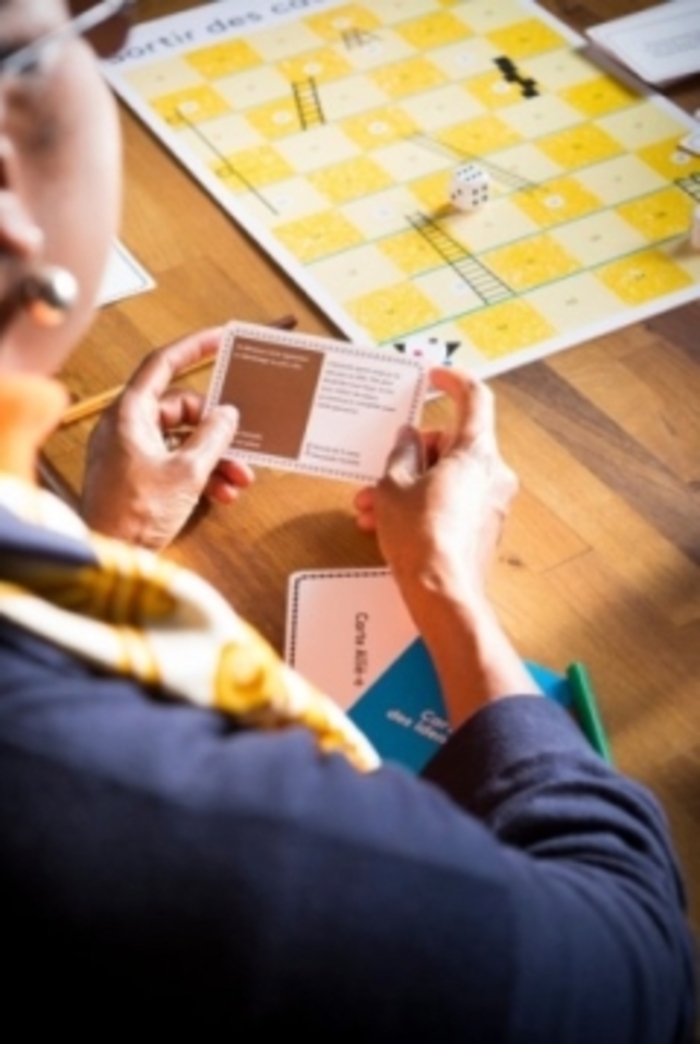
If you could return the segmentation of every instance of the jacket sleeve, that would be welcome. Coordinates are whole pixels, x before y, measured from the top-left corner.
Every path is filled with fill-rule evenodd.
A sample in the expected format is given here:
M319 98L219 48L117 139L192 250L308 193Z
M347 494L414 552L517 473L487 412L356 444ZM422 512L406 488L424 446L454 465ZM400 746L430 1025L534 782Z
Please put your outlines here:
M322 755L303 728L275 733L239 730L219 715L157 701L127 681L98 676L54 650L9 631L0 634L0 892L4 900L3 941L13 960L6 981L6 1018L15 1006L27 1028L47 1013L47 1003L25 1006L20 987L27 982L52 985L51 1025L68 1020L74 1032L96 1010L106 1012L114 1031L152 1012L162 1034L196 1023L199 1033L232 1028L239 1039L299 1030L312 1039L469 1041L473 1044L670 1044L688 1039L692 1017L691 946L678 876L663 816L649 794L603 764L587 747L561 710L530 696L510 699L483 710L447 743L422 781L390 765L362 777L342 757Z
M464 810L486 824L500 842L521 854L513 878L523 890L518 908L520 961L519 1004L521 1027L548 1019L551 1039L559 1039L561 1019L566 1016L578 1024L582 1040L587 1038L583 1027L600 1015L599 1031L589 1030L591 1040L690 1040L693 1034L693 1001L697 962L694 945L684 922L685 897L665 815L649 791L613 769L595 754L566 714L548 700L522 697L503 700L477 715L431 762L424 775L452 795ZM558 977L559 996L553 997L541 989L553 966L566 967L569 974ZM675 990L678 1005L668 1003Z

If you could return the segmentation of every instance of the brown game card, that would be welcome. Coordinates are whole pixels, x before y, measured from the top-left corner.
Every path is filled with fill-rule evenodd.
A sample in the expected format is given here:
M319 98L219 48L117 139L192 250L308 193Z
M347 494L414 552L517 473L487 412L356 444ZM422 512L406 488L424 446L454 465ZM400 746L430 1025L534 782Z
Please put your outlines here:
M426 392L426 366L421 360L335 340L235 321L226 327L211 383L207 404L230 403L237 407L241 416L237 435L227 456L265 466L360 482L375 481L382 474L386 459L401 426L416 423Z

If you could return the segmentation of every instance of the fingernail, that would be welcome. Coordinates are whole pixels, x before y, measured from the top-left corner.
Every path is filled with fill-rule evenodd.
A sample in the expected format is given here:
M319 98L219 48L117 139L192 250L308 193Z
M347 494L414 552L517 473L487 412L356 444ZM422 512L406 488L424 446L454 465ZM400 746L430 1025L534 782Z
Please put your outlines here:
M226 404L219 407L225 416L231 420L233 424L238 424L240 417L239 410L234 406L230 404Z

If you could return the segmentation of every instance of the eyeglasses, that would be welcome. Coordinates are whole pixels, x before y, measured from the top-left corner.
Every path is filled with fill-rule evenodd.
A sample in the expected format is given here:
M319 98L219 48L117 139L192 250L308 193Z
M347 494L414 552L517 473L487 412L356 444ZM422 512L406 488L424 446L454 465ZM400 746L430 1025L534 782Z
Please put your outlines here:
M70 0L69 5L71 16L69 20L40 36L35 40L0 58L0 77L10 75L20 75L29 71L36 65L44 48L56 42L82 37L91 45L99 57L106 58L115 55L126 43L136 0L104 0L92 5L88 0Z

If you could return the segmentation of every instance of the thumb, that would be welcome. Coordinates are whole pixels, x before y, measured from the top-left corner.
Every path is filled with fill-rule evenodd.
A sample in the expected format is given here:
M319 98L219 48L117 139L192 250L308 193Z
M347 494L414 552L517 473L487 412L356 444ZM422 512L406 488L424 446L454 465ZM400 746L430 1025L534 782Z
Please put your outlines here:
M230 448L238 428L240 414L238 409L230 404L217 406L211 409L201 421L187 441L186 448L189 453L197 455L203 462L207 463L209 470L213 469L221 458Z
M385 471L385 476L398 485L410 485L425 471L425 459L423 443L419 432L410 425L405 425L399 431L393 448L388 456Z

